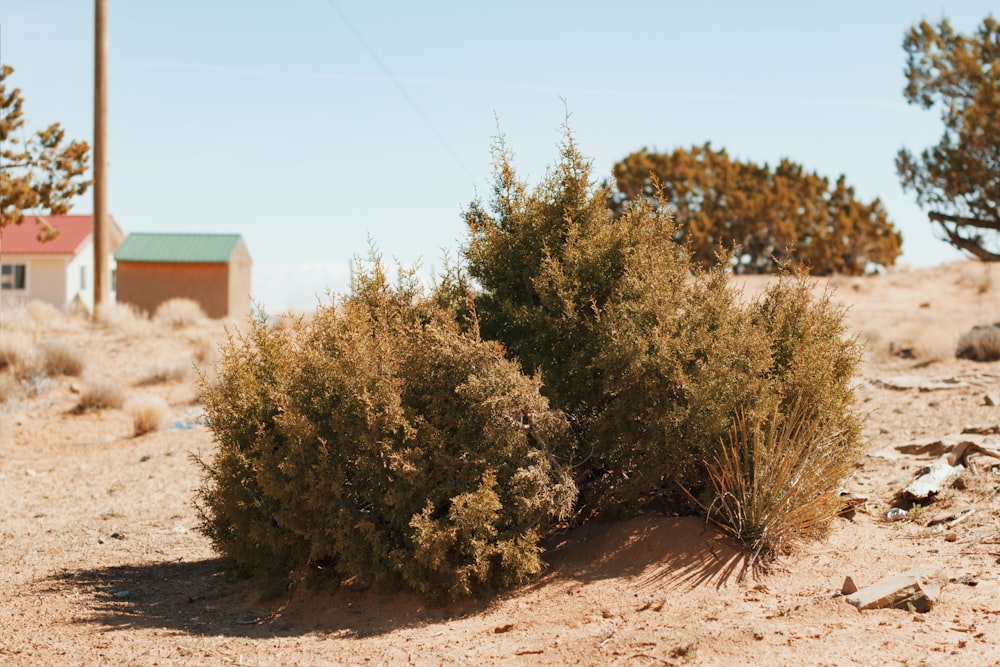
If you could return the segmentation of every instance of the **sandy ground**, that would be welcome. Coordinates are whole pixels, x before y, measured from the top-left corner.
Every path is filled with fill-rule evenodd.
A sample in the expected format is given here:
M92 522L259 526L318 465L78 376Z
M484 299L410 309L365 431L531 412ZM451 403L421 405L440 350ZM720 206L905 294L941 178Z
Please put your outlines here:
M766 576L739 579L744 559L725 539L697 518L648 517L570 532L548 557L549 569L539 581L491 600L432 607L408 595L385 596L359 590L315 591L302 584L287 598L264 602L248 583L226 577L207 540L198 533L192 496L200 475L190 456L212 452L211 432L196 423L200 410L191 378L145 384L154 367L201 359L224 334L219 322L174 329L142 322L97 327L78 320L53 319L35 328L36 339L61 338L80 351L87 365L82 378L63 378L0 406L0 665L380 665L414 664L545 665L981 665L1000 664L1000 518L1000 474L984 456L929 503L896 521L885 518L902 489L934 458L904 445L955 436L967 427L1000 425L1000 407L986 405L986 394L1000 395L1000 365L953 359L956 340L971 325L1000 321L1000 268L961 263L919 271L898 270L867 278L834 278L835 300L849 306L847 321L870 347L857 379L859 407L869 416L864 438L869 454L860 459L847 489L868 497L852 519L837 519L828 540L800 547ZM884 577L923 565L940 568L949 582L928 614L894 609L858 611L840 593L846 575L863 587ZM116 381L129 395L158 395L171 405L167 424L187 424L133 438L131 416L119 409L72 415L81 387L96 379ZM747 295L762 289L764 280L743 280Z

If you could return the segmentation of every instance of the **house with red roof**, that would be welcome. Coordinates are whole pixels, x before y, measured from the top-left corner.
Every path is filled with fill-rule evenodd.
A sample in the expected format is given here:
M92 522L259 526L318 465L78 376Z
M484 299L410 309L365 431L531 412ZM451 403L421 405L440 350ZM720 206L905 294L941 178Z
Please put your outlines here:
M93 219L91 215L54 215L50 216L26 216L21 224L0 227L0 301L22 303L33 300L45 301L63 310L83 305L89 312L93 306L94 255L93 246ZM124 233L112 218L108 224L109 242L108 265L112 268L111 295L113 300L115 284L113 255L124 239Z

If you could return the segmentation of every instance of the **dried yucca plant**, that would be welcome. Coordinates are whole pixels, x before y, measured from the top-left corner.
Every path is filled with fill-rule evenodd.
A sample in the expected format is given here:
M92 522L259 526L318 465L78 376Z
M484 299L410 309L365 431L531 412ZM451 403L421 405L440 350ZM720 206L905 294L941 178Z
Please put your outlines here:
M829 522L843 507L838 493L842 483L851 472L858 453L855 442L797 403L783 416L778 408L763 419L753 419L741 414L734 420L728 440L723 442L713 461L704 463L713 492L707 505L697 498L691 497L706 512L707 518L749 549L751 566L758 567L784 553L796 541L821 535Z

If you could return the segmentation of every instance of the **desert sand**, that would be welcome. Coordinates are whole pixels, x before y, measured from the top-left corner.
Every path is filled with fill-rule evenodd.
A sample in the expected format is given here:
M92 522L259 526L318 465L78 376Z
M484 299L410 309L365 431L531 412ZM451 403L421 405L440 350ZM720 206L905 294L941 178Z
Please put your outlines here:
M846 306L846 321L868 348L856 379L859 410L867 416L863 455L844 490L864 497L853 517L835 519L828 539L799 546L765 574L742 576L745 558L727 539L699 518L652 516L566 532L547 556L548 569L537 581L492 599L431 607L409 594L384 595L360 589L315 590L304 579L287 595L265 601L249 582L228 577L207 539L200 534L192 496L201 479L194 457L212 455L212 433L203 425L193 371L157 375L162 368L210 367L225 324L207 321L176 327L128 318L106 325L50 314L25 326L33 341L60 339L79 352L86 366L81 377L60 377L11 394L0 407L0 665L606 665L1000 665L1000 467L983 455L925 504L892 521L886 516L904 489L943 449L906 447L940 440L946 445L967 428L999 425L1000 365L955 359L955 343L968 328L1000 320L1000 268L966 261L927 269L898 268L870 277L816 279L816 289L834 288L833 300ZM948 584L926 614L904 609L856 610L841 592L846 576L862 587L917 566L939 568ZM128 397L159 396L169 405L163 429L134 437L131 414L119 408L73 413L83 390L98 380L116 383ZM736 279L748 297L764 288L766 277Z

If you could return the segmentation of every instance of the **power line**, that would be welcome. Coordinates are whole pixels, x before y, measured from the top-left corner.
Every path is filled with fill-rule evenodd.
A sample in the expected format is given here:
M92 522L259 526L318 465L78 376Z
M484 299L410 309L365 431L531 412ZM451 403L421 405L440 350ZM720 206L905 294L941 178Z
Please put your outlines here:
M386 76L390 80L436 138L471 179L475 182L475 177L469 168L464 163L443 135L386 65L376 52L339 7L334 0L327 0L330 7L334 10Z

